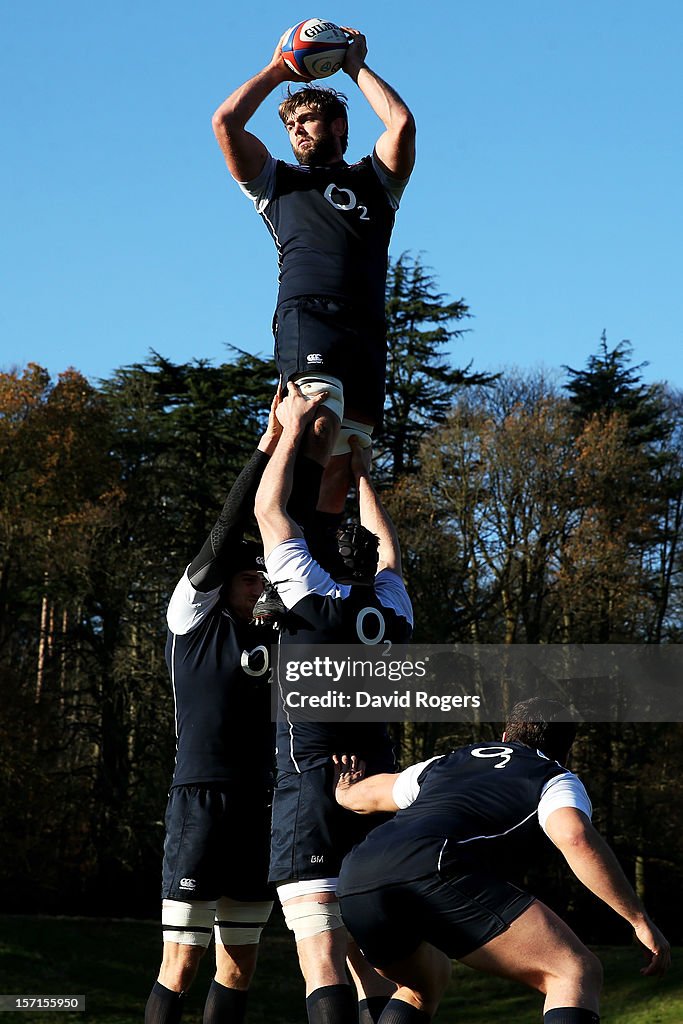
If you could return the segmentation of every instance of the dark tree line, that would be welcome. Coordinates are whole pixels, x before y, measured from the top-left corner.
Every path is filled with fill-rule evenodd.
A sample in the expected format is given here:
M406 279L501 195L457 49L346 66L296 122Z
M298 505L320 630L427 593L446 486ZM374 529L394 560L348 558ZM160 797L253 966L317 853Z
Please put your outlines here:
M71 369L54 381L38 365L0 375L0 667L2 690L0 733L0 815L5 842L0 891L6 909L156 914L165 799L173 758L172 700L164 662L165 608L176 579L203 540L228 487L255 445L264 423L275 382L273 363L232 349L222 365L172 363L154 352L145 363L122 368L95 387ZM681 396L664 386L645 386L625 341L610 350L605 336L584 369L566 367L563 384L535 373L488 376L453 366L451 349L463 330L467 306L447 299L422 261L406 254L391 266L387 296L390 350L386 418L377 446L377 473L401 536L407 580L416 611L416 641L443 643L679 643L682 631L683 415ZM683 813L676 795L680 725L586 726L577 747L576 766L590 781L597 819L660 918L669 926L668 893L681 884ZM469 740L494 736L494 726L408 724L398 733L405 763ZM596 912L552 862L538 883L559 908L585 920ZM592 930L602 935L599 914Z

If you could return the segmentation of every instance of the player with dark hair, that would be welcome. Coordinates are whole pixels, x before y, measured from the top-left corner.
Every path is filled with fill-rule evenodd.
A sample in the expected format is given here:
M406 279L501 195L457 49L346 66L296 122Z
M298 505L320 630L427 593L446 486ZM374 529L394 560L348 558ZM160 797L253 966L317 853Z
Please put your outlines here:
M375 822L359 819L335 805L332 753L341 749L356 751L364 757L370 773L395 770L393 747L382 723L336 723L293 720L283 707L277 726L277 782L274 796L270 878L277 886L287 925L294 932L301 968L306 982L307 1010L310 1024L346 1024L360 1013L361 1024L374 1022L393 988L370 969L355 948L349 949L336 898L336 881L342 858ZM296 384L289 383L289 396L283 404L283 434L264 474L256 497L255 510L263 540L268 576L284 606L279 642L281 651L290 644L406 642L411 636L412 608L401 577L400 550L395 530L372 484L369 473L370 449L363 449L352 439L352 467L358 493L360 524L340 530L336 568L331 576L311 555L300 528L287 511L297 451L320 394L307 402ZM345 964L347 954L361 998L360 1012L355 1005L355 994L348 983Z
M325 124L329 127L337 118L342 118L346 123L346 130L340 137L341 155L345 154L348 146L348 104L346 96L333 88L316 85L301 86L293 92L289 86L287 95L278 107L278 114L286 128L290 121L297 116L300 107L306 106L322 116ZM303 166L310 166L314 158L309 149L305 147L305 152L296 153L298 162ZM319 143L314 149L316 158L326 154Z
M246 130L246 124L269 94L283 82L299 80L282 61L281 40L267 66L228 97L213 115L213 128L232 176L255 204L278 249L279 287L274 323L276 360L283 384L296 379L305 395L327 391L325 402L318 410L312 428L326 436L326 451L348 452L348 435L355 434L368 447L372 430L382 419L386 370L385 293L389 241L397 208L415 161L415 125L411 113L395 91L366 65L367 43L360 31L346 28L351 41L341 68L358 86L385 127L371 155L349 166L343 159L349 133L345 97L334 90L312 84L289 94L280 107L280 116L287 130L297 165L277 161L258 138ZM327 494L327 510L342 512L346 495L343 480L339 492Z
M256 489L281 431L275 415L276 399L264 434L255 453L234 484L209 537L176 586L167 613L169 631L166 654L174 695L177 745L175 769L167 806L162 885L163 963L145 1009L145 1024L178 1024L185 997L211 939L215 935L216 972L206 1000L203 1024L239 1024L244 1019L248 988L255 969L260 933L271 912L274 891L267 881L273 765L269 651L275 635L252 622L253 607L263 590L263 547L242 537L253 506Z
M344 922L371 964L399 986L379 1024L426 1024L432 1017L451 976L451 959L458 959L471 968L522 982L545 994L544 1024L598 1024L602 973L600 962L555 913L511 881L514 863L528 864L541 828L556 845L581 883L630 923L652 958L642 974L663 974L670 964L670 945L650 919L609 847L590 823L592 807L581 780L563 766L576 731L564 707L555 701L533 698L514 707L501 742L473 744L410 767L404 772L363 778L362 766L352 765L346 755L336 758L340 774L335 796L342 807L361 813L397 811L395 817L378 827L346 858L340 874L338 893Z

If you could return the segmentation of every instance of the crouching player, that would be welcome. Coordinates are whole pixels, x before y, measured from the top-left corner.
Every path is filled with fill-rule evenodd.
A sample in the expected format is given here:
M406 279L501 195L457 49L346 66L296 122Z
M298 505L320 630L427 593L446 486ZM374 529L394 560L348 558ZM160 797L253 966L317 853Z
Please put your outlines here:
M500 744L473 744L408 768L398 775L365 777L343 756L336 796L341 806L357 812L396 811L395 817L375 829L346 857L337 887L344 922L371 964L399 986L379 1024L428 1024L450 979L452 958L474 969L521 982L545 994L544 1024L598 1024L602 969L599 961L556 914L510 880L511 865L529 862L539 825L564 856L579 881L631 924L651 958L642 974L663 974L670 964L670 945L648 916L612 852L591 824L591 804L581 781L563 766L576 730L559 702L535 698L514 706Z

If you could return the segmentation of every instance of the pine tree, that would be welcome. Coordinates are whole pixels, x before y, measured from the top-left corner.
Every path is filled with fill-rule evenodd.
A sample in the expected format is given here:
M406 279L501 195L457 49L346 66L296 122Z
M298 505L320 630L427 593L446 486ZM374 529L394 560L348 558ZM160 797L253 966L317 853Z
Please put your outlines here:
M452 368L444 349L465 332L455 325L469 316L468 308L462 299L449 302L444 294L437 291L435 277L418 256L405 253L389 265L386 302L388 354L384 427L378 439L378 469L392 482L416 471L419 463L418 454L421 439L435 426L444 422L461 386L491 382L495 376L469 372L471 363L463 369Z
M591 458L582 458L574 480L583 510L582 527L573 540L587 552L586 544L612 550L613 565L603 558L602 596L587 616L592 628L598 630L592 641L636 637L659 643L667 632L676 634L676 624L667 619L669 602L674 595L681 526L681 487L680 450L676 439L680 434L680 406L662 384L644 385L641 372L646 363L630 365L633 348L627 340L610 349L603 331L598 354L591 356L584 371L565 367L571 379L565 385L574 414L576 448L587 453L596 450L596 439L601 445L612 438L612 450L602 469L589 471ZM617 580L622 577L621 592L631 591L630 580L640 579L640 593L637 611L631 599L631 614L626 614Z
M605 419L617 412L626 418L630 443L636 445L661 440L667 436L669 427L665 419L661 385L644 385L640 371L649 364L644 362L634 366L629 365L633 350L631 343L625 339L609 351L607 344L606 332L602 332L598 354L590 356L585 369L579 370L564 365L570 379L564 388L570 393L570 401L578 421L585 422L594 415Z

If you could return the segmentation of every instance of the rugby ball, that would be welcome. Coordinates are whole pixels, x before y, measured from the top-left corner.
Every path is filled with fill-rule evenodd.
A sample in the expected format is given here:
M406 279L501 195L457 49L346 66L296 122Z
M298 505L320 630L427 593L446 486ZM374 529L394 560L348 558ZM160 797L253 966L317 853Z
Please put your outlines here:
M331 22L323 19L314 18L303 21L286 32L281 48L283 60L286 66L299 77L307 81L328 77L338 71L342 64L349 44L347 37L343 30Z

